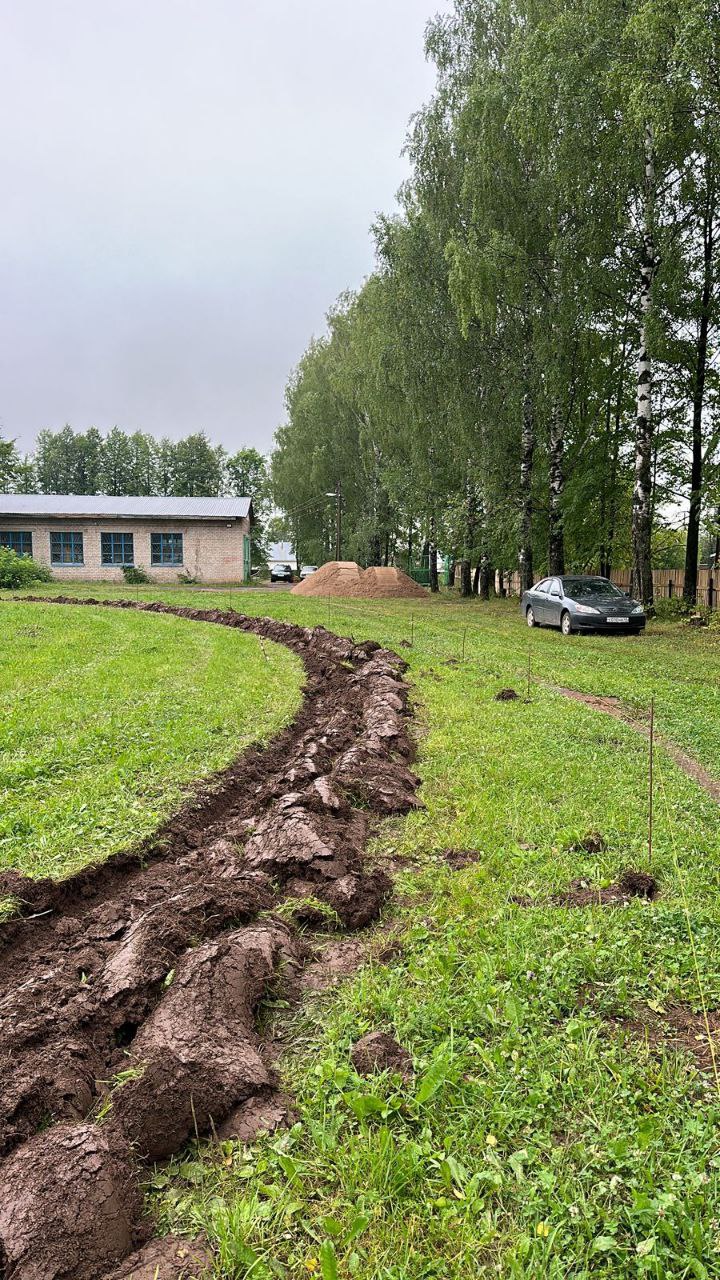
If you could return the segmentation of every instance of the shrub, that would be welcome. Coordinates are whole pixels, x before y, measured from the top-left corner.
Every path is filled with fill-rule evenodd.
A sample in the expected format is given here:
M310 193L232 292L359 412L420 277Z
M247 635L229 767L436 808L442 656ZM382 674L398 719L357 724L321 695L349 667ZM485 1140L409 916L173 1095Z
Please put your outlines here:
M4 547L0 547L0 588L9 588L13 589L25 587L37 582L48 582L52 580L51 572L47 567L39 564L30 557L18 555L14 550Z
M686 618L690 613L694 611L680 595L675 597L663 599L656 599L654 607L656 619L666 621L672 621Z
M125 565L122 568L123 575L126 583L133 585L145 584L151 581L150 577L142 566Z
M198 583L198 578L190 574L188 570L185 569L177 574L178 581L185 585L193 585Z

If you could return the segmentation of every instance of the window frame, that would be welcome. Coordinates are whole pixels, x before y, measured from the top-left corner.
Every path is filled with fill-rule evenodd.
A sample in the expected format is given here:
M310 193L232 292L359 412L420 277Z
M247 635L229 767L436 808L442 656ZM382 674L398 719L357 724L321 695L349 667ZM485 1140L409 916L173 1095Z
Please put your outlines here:
M84 532L80 530L71 530L62 529L49 531L50 551L50 562L52 566L61 567L79 567L84 565ZM65 545L61 546L63 554L59 559L55 557L54 544L54 539L69 539L73 540L70 545L74 554L77 539L79 539L80 553L80 558L65 558Z
M152 567L182 567L184 563L184 536L181 531L151 531L150 559ZM179 539L179 559L175 557L178 553L174 549L170 555L166 555L165 540L175 540L173 545L176 546Z
M27 556L32 558L33 552L32 541L33 535L32 530L0 530L0 547L15 551L20 556ZM13 540L27 540L29 543L29 549L14 545Z
M102 567L116 567L120 568L134 566L134 536L132 531L121 530L113 531L100 531L100 558ZM114 545L115 539L122 543L123 551L120 558L116 557ZM128 538L130 543L130 559L125 554L125 545ZM110 540L109 559L106 555L105 542L106 538Z

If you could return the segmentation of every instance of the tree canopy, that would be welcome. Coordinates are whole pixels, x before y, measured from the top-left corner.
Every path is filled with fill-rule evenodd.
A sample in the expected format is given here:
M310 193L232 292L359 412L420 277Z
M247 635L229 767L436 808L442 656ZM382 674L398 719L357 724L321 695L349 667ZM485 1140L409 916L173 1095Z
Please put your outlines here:
M635 590L652 605L652 567L684 551L686 597L694 602L703 530L709 546L718 526L720 415L718 372L718 176L720 127L720 9L705 0L457 0L452 10L429 25L426 50L437 70L435 93L411 122L407 146L412 172L400 195L400 214L375 222L376 269L358 292L344 294L329 313L327 334L312 341L288 383L286 421L277 434L272 466L273 491L308 560L331 555L334 537L333 491L340 485L343 507L343 553L366 563L433 553L438 544L462 565L462 591L487 590L492 568L519 572L523 584L545 572L632 567Z

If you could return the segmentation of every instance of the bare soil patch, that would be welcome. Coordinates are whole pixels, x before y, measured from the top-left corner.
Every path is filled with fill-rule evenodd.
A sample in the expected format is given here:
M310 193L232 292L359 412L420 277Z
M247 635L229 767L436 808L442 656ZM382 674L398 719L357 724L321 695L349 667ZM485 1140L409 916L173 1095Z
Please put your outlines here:
M604 838L600 832L592 831L581 839L575 842L570 848L571 852L585 853L591 855L596 855L602 852L606 849L606 843Z
M632 869L628 869L622 873L617 882L605 887L594 885L586 879L578 878L571 881L567 889L544 900L515 895L509 899L517 906L528 907L549 905L569 908L593 906L620 906L627 905L633 897L652 901L658 894L658 887L654 877L645 872Z
M460 870L481 861L484 856L482 850L465 850L447 849L442 851L440 855L447 864L453 870Z
M659 1053L669 1050L689 1053L701 1071L715 1075L715 1066L720 1067L720 1010L709 1011L706 1018L702 1012L694 1012L688 1005L678 1003L659 1013L644 1007L635 1018L622 1020L618 1025L634 1038L642 1040L650 1049Z
M518 700L520 696L513 688L503 688L495 696L495 701L509 701Z
M573 700L612 716L631 727L645 738L649 739L649 719L646 714L629 709L620 698L588 694L562 686L550 686L553 691ZM707 772L697 760L674 743L655 731L655 742L662 746L678 767L697 783L716 801L720 803L720 781Z
M161 612L241 629L287 645L301 656L307 672L306 699L294 724L265 749L249 751L197 792L150 842L61 882L31 881L13 872L0 877L0 892L18 897L24 917L0 926L0 1237L0 1273L8 1280L92 1280L109 1273L116 1280L131 1274L122 1262L147 1240L138 1187L144 1163L168 1157L195 1134L271 1123L278 1106L271 1047L259 1035L257 1016L263 1001L283 989L296 989L311 949L284 912L273 911L289 900L326 904L344 928L359 929L376 919L392 887L384 870L365 866L365 847L372 814L404 813L417 806L402 659L371 642L357 646L326 631L218 611L121 601L59 599L59 603ZM159 1275L181 1275L167 1252Z

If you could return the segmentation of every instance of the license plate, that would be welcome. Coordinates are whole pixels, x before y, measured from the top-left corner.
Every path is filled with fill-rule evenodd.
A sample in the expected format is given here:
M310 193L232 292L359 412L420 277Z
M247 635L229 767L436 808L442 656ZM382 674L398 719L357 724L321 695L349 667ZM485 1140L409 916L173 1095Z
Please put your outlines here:
M608 620L609 623L620 624L627 624L629 621L629 617L625 616L621 617L609 617Z

